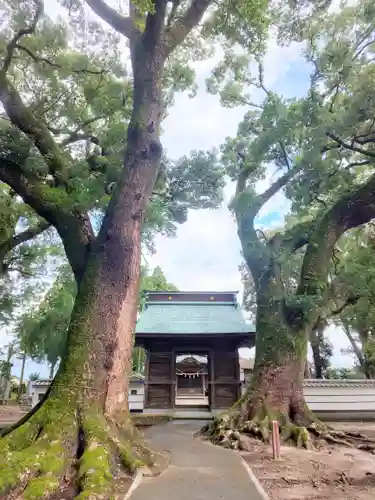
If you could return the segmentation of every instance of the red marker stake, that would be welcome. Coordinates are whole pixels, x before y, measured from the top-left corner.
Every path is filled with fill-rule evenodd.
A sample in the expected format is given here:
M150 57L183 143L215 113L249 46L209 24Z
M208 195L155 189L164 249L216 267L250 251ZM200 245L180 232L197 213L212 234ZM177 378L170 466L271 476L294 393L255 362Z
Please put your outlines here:
M279 425L278 421L272 421L272 441L273 459L275 460L279 460L280 458L280 442Z

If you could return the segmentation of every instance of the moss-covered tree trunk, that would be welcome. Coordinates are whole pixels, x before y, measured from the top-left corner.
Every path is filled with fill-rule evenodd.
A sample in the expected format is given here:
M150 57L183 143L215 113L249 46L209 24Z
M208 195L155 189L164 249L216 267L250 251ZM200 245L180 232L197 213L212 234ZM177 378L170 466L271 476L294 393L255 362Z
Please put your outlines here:
M241 422L253 421L255 429L267 438L269 434L270 422L277 419L280 423L285 437L305 438L305 434L297 431L297 426L306 427L313 423L316 419L305 403L303 391L303 384L308 342L308 330L299 328L293 328L290 324L284 303L277 292L277 277L270 273L265 273L261 280L257 296L256 337L256 355L254 373L251 382L241 402Z
M307 341L304 332L291 332L283 322L283 318L276 315L270 320L269 314L258 314L257 329L257 346L255 367L251 385L248 392L248 397L245 402L244 409L247 420L263 417L267 415L271 418L289 419L289 421L311 423L310 416L305 410L303 391L303 385L307 345ZM266 349L271 343L276 349Z
M140 442L135 442L135 433L129 418L127 392L138 300L141 246L141 228L144 211L156 178L161 149L158 138L160 118L162 113L160 90L161 65L157 54L145 51L145 47L140 43L134 50L134 110L128 130L123 172L109 206L98 237L91 251L82 280L79 286L70 324L65 355L45 401L0 441L0 495L4 496L15 488L23 491L23 498L47 498L63 485L67 473L70 477L77 468L78 472L73 482L78 498L110 498L115 488L114 474L119 474L119 463L128 470L141 465L143 459L148 456Z
M252 185L247 186L248 177L254 171L244 163L238 174L236 193L232 206L235 212L244 257L252 276L257 303L256 334L256 358L253 378L243 397L229 412L216 418L204 431L217 441L239 445L240 433L245 432L267 439L270 433L272 420L278 420L283 437L305 446L309 443L309 431L328 440L338 442L326 425L322 424L306 405L303 392L303 380L307 351L307 346L312 330L321 318L322 305L327 303L328 291L328 270L334 247L341 235L351 228L356 227L373 218L375 211L374 195L375 176L370 177L366 183L341 198L317 220L309 220L293 226L282 233L267 235L255 229L254 220L261 207L295 176L296 170L290 169L263 193L259 195L254 194ZM295 252L306 247L299 277L294 280L294 289L288 292L283 273L283 263Z

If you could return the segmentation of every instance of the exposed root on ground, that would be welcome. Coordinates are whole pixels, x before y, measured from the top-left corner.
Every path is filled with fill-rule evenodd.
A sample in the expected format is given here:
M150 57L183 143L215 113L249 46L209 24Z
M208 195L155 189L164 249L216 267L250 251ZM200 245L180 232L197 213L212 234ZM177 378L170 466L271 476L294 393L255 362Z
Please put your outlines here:
M98 410L80 408L76 409L63 408L60 402L51 398L28 421L0 440L0 497L11 500L20 498L24 500L65 498L90 499L108 499L122 494L121 489L128 486L134 473L140 468L149 473L153 474L155 462L160 464L160 456L150 451L132 424L127 413L121 418L110 421ZM58 495L69 487L70 494Z
M224 413L214 418L213 422L202 428L201 433L214 443L228 448L248 451L252 449L252 439L257 439L266 442L270 441L272 433L272 420L278 420L281 442L288 444L293 444L301 448L312 449L316 444L324 442L349 447L355 447L375 454L375 439L370 439L366 435L358 433L338 431L331 428L319 420L307 409L305 413L297 418L292 419L288 414L272 413L263 408L250 420L245 419L242 412L236 406L229 412Z

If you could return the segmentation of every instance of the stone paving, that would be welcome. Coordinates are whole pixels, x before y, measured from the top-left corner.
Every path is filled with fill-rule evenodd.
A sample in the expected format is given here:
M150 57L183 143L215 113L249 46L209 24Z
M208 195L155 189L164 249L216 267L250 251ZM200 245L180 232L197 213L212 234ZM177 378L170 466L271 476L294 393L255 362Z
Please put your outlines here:
M141 484L133 493L130 500L229 500L259 500L260 497L243 464L240 455L232 451L218 447L193 437L194 432L200 428L201 423L197 422L189 423L170 422L168 424L152 427L145 432L145 436L156 449L162 449L171 451L171 462L168 468L160 476L153 478L144 478Z

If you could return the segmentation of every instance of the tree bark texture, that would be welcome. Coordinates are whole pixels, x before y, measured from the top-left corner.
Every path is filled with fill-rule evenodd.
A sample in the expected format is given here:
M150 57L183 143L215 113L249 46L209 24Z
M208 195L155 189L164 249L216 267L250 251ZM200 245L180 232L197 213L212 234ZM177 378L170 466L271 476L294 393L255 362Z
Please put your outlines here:
M301 425L308 425L313 420L312 415L305 403L303 392L304 373L307 353L308 337L306 332L302 330L292 329L288 323L283 310L283 306L273 292L274 276L269 280L265 277L257 296L256 339L256 354L254 374L243 405L244 416L245 420L261 419L266 416L279 420L284 423L292 422Z
M312 330L310 334L310 343L313 355L313 359L315 372L315 378L322 379L324 375L324 371L326 368L326 362L322 354L323 343L324 341L324 336L325 322L319 320Z
M133 49L134 81L134 107L127 134L127 142L123 171L109 205L99 234L91 249L78 290L71 318L65 354L45 401L21 421L22 425L8 431L6 437L0 443L0 451L10 464L0 473L0 494L4 495L23 482L10 471L30 467L30 476L23 479L26 483L25 498L42 484L40 498L46 498L58 489L64 475L70 466L72 456L78 459L78 486L77 497L88 498L110 498L114 488L112 455L119 457L126 469L131 471L149 458L149 454L137 437L129 419L128 404L128 373L131 369L131 359L138 301L141 246L141 229L144 212L156 178L162 149L159 140L159 131L162 108L160 89L162 58L156 53L148 50L141 41ZM45 474L39 463L29 464L30 458L40 448L48 459L55 455L59 461L58 470L50 477L50 467L45 464ZM12 450L20 448L26 452L13 459ZM137 443L136 449L131 446L135 439Z
M21 369L20 380L18 396L18 399L19 401L22 396L23 392L24 376L24 372L26 363L27 355L26 351L25 351L22 356L22 362Z
M311 341L311 346L313 357L315 376L316 379L322 379L323 377L323 371L321 355L320 354L319 341L316 337L316 336L315 332L312 336Z

